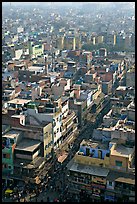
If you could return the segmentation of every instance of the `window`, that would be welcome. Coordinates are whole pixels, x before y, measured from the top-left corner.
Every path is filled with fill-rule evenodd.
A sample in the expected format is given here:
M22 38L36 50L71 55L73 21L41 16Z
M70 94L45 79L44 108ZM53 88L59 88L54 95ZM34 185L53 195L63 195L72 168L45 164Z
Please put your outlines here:
M8 169L6 168L8 168L8 164L4 164L4 168Z
M90 148L86 148L86 156L89 156L90 152Z
M102 159L102 151L100 150L98 150L98 158Z
M11 166L9 166L9 169L11 169Z
M121 167L122 167L122 163L123 162L119 161L116 160L115 162L116 166Z
M6 158L9 159L10 159L10 154L6 154Z
M109 186L112 186L112 182L110 180L109 182Z
M3 154L3 158L6 158L6 154Z

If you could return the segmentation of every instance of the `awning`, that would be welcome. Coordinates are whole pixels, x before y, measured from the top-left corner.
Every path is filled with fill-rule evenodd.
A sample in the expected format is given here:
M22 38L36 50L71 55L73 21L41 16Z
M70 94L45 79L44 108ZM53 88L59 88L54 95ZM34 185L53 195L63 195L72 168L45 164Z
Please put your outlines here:
M8 194L13 193L13 190L7 189L5 192L5 194Z
M126 183L130 184L135 185L135 179L128 178L122 177L118 177L120 178L115 179L115 181L122 182L122 183Z

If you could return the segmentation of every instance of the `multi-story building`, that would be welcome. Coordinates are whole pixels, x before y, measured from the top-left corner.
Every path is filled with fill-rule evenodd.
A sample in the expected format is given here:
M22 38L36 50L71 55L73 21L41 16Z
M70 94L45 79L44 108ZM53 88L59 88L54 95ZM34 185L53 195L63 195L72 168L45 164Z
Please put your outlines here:
M97 42L98 44L102 44L104 41L104 36L99 36L101 35L97 36Z
M18 130L8 130L3 134L2 139L2 178L5 182L6 186L8 185L9 180L11 180L11 176L13 175L14 169L14 154L15 148L18 143L20 140L22 136L22 132Z
M125 35L124 46L126 48L127 48L131 47L132 43L132 40L131 35L127 35L126 37Z
M105 42L109 45L116 45L116 35L114 34L109 34L107 37L107 42Z
M71 50L75 50L76 46L76 41L75 37L71 36L65 36L64 41L64 49Z
M104 199L107 203L107 201L118 202L116 201L123 202L134 202L135 200L135 176L132 174L122 172L118 172L113 170L110 170L106 178L106 190L104 195Z
M135 68L133 67L129 69L126 73L126 86L129 87L135 87Z
M85 195L88 194L90 201L96 200L103 201L101 200L118 201L119 197L124 200L127 201L131 199L136 199L134 198L135 192L135 176L133 172L134 162L134 157L135 151L134 147L132 148L128 148L118 142L121 142L117 140L117 143L109 142L111 143L103 143L95 141L89 141L83 140L80 145L79 151L75 155L73 159L69 162L67 166L69 171L68 178L69 192L73 194L77 194L78 197L83 189L85 191ZM123 191L126 187L127 191L128 199L125 195L122 191L118 192L118 186L122 186ZM117 157L114 153L117 149ZM120 145L122 149L119 149Z
M44 52L44 48L42 44L41 43L37 43L39 44L29 41L29 53L31 56L31 58L37 58L35 57L43 55Z
M58 49L63 50L64 46L64 36L60 36L57 38L57 42L56 43L58 44L56 45Z
M53 96L53 102L50 102L48 99L48 102L44 101L43 101L40 106L40 103L36 104L37 103L29 103L27 107L27 114L30 118L31 115L33 117L40 122L51 122L52 124L52 134L54 150L55 149L62 143L65 138L71 135L71 132L74 132L77 128L76 129L77 124L76 115L73 113L70 114L68 103L68 98L66 97L56 97L56 100ZM67 118L67 119L64 118L68 117ZM45 102L45 106L44 104Z
M116 37L116 45L123 47L124 47L124 42L123 35L122 34L118 34Z

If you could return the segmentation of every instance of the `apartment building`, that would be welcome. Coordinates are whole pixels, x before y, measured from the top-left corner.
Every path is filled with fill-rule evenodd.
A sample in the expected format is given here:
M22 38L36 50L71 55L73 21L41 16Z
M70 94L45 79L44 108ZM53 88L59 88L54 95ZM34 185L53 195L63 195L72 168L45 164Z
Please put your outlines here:
M70 193L77 194L78 197L80 193L83 189L85 193L89 195L89 201L91 199L95 201L100 201L100 202L105 200L110 201L118 201L122 199L126 201L130 200L135 199L134 194L135 196L135 176L133 171L135 162L134 161L134 155L135 151L134 147L132 148L126 148L118 139L116 142L112 141L108 143L103 143L96 141L89 141L83 140L80 145L79 151L75 155L73 159L67 164L69 174L68 175L69 189ZM118 192L118 187L121 186L123 190L126 188L128 197L122 191ZM131 187L128 189L129 185Z
M2 138L2 180L5 181L5 184L8 185L9 180L13 179L10 177L13 175L14 171L14 153L16 145L18 144L22 137L22 132L18 130L13 130L9 128L8 128L6 132L3 133Z

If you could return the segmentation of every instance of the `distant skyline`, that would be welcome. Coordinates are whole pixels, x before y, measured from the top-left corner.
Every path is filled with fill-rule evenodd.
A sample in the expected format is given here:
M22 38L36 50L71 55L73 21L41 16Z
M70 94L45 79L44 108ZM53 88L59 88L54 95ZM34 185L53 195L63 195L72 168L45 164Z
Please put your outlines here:
M4 4L10 4L11 3L12 5L15 4L23 4L21 3L26 4L37 4L41 3L39 4L44 3L45 5L45 3L49 4L53 3L54 4L71 4L75 3L79 4L77 3L82 4L88 3L95 4L105 4L120 3L126 3L135 4L135 2L2 2Z

